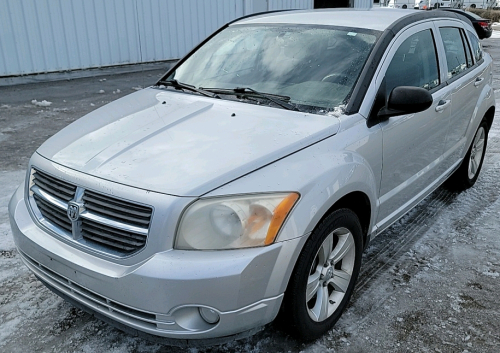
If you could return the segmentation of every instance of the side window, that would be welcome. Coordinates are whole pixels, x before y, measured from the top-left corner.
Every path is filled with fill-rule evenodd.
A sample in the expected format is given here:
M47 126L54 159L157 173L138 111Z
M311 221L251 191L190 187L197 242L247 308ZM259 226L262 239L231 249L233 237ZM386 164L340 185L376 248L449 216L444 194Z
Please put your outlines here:
M461 34L459 28L451 27L440 28L440 33L442 38L445 51L448 70L447 77L452 78L458 75L467 69L468 65L465 49Z
M472 54L475 59L476 62L480 61L483 57L483 53L481 45L478 39L475 34L469 31L467 31L471 43L472 49L473 54Z
M430 29L416 33L404 41L397 50L386 72L386 98L393 88L400 86L408 86L421 87L430 90L439 85L439 74L436 51L434 43L434 39Z

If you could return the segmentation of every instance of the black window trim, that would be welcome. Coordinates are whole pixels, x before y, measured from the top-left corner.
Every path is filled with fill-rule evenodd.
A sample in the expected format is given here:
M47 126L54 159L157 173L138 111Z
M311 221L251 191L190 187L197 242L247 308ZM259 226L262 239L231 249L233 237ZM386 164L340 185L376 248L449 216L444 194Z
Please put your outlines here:
M373 79L382 57L389 45L399 32L410 26L426 20L432 21L442 19L444 20L449 19L462 21L472 25L470 20L459 14L447 11L415 11L399 19L390 25L382 34L379 40L376 44L367 60L367 64L362 71L359 79L353 91L353 96L344 110L347 115L358 113L367 91Z
M471 49L470 54L473 59L473 65L469 66L464 70L457 75L454 76L448 79L444 82L447 85L449 85L457 80L462 77L472 72L484 62L484 58L476 62ZM459 31L461 35L462 43L463 44L465 53L467 59L467 49L470 49L469 44L469 40L466 36L464 29L460 27L448 26L439 26L439 28L457 28ZM444 44L443 47L444 49Z
M470 47L472 56L474 63L474 65L470 68L474 68L476 66L480 66L484 61L484 52L483 55L482 55L480 60L476 60L475 55L473 55L472 44L471 37L470 39L470 35L471 33L473 37L474 35L475 34L468 29L465 29L465 35L467 39L467 41ZM480 41L478 37L474 37L477 39L478 44L480 44Z
M436 30L434 26L429 26L428 28L421 30L410 35L403 41L405 41L415 34L425 31L430 31L430 32L434 46L434 50L437 67L439 84L428 91L431 95L434 93L447 86L447 81L441 81L441 71L439 54L435 32ZM385 91L385 72L379 88L378 89L369 112L367 120L367 124L368 128L377 125L379 122L375 110L377 107L375 106L379 104L378 100L382 98L380 90L382 89ZM385 97L385 92L384 94L385 105L387 102L388 97ZM400 48L398 47L396 51Z
M460 32L463 44L465 48L466 58L466 59L470 58L471 65L467 67L470 68L475 64L472 53L468 39L465 34L465 30L462 28L460 28Z

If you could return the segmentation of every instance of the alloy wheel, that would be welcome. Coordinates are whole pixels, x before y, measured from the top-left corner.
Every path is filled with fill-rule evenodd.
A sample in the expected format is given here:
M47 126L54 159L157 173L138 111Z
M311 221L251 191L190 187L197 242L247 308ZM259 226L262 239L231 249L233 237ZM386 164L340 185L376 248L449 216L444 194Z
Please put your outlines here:
M319 249L312 264L306 288L306 305L309 316L313 321L320 322L325 320L333 314L340 304L344 297L352 277L355 261L355 246L354 237L348 229L344 228L336 229L326 237Z

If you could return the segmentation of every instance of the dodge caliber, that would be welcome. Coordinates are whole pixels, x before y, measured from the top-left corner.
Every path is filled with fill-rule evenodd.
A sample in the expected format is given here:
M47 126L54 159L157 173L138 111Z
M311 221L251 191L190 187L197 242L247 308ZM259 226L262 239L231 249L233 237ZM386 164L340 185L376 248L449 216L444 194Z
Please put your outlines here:
M350 301L361 266L362 253L370 241L446 181L458 189L470 188L478 179L495 110L490 56L483 52L474 28L464 17L451 12L384 9L344 10L273 12L241 18L222 27L172 67L154 86L138 91L91 112L48 139L31 157L25 179L8 204L13 235L22 261L48 288L67 300L126 331L176 344L219 342L252 334L281 315L288 331L305 340L319 337L334 325Z

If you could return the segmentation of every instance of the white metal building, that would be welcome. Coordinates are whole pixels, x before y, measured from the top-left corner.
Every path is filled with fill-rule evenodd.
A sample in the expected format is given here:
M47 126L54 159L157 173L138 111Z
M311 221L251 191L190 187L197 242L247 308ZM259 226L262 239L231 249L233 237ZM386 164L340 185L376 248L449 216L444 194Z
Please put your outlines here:
M178 59L220 26L236 18L252 13L271 10L309 8L313 8L313 0L0 0L0 77L4 77L55 72Z

